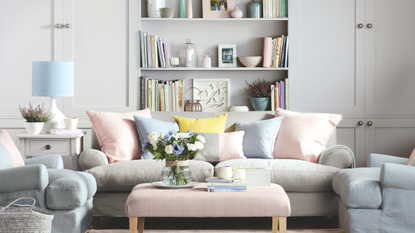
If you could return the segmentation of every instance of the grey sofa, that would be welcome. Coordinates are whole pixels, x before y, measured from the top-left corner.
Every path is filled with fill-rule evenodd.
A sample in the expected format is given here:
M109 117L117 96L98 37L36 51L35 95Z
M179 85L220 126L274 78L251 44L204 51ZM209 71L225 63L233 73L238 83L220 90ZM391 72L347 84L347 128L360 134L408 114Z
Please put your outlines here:
M414 232L415 226L415 221L413 221L413 213L415 213L415 205L414 201L415 193L415 167L406 165L409 159L394 156L379 154L371 154L368 161L368 167L353 169L347 169L337 172L333 179L333 186L335 191L341 198L339 204L339 218L342 229L347 233L351 232L356 233L371 232L375 233L404 232Z
M339 169L351 167L355 164L353 154L348 147L335 145L336 139L335 132L329 142L330 146L323 153L318 164L298 160L282 159L244 159L223 161L216 164L194 160L188 161L192 171L192 181L203 182L208 177L215 176L215 167L226 165L234 167L243 167L248 168L267 167L271 169L271 182L282 185L290 198L292 210L292 216L325 216L338 214L338 197L332 189L332 177ZM134 186L141 183L160 181L161 170L164 165L163 161L145 160L138 160L109 164L106 156L100 149L95 137L93 134L92 148L84 151L80 154L79 161L81 167L96 177L98 190L94 198L94 216L109 216L120 217L125 216L124 208L127 197ZM275 112L229 112L225 128L226 132L234 131L235 122L252 122L275 117ZM175 115L191 118L203 118L217 116L224 113L212 113L204 112L200 113L182 112L151 112L152 118L160 120L172 122Z
M4 153L0 153L0 206L4 206L20 197L33 197L36 201L36 206L51 211L54 216L52 223L52 232L57 233L84 233L88 228L92 220L92 199L96 191L96 183L94 177L89 173L63 169L63 161L60 155L48 155L24 160L25 166L17 167L12 167L9 154ZM31 202L25 201L19 201L18 204L32 204Z

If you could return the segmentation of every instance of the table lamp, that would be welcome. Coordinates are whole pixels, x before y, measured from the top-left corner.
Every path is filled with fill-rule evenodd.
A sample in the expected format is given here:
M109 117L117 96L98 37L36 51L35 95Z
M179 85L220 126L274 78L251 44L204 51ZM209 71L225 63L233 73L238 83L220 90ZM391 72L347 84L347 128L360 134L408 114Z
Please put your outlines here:
M45 123L43 130L50 133L50 129L61 129L65 126L61 123L65 116L57 107L55 97L69 97L74 95L74 62L58 61L34 61L32 65L32 96L50 96L50 106L46 113L52 112L54 115L52 119Z

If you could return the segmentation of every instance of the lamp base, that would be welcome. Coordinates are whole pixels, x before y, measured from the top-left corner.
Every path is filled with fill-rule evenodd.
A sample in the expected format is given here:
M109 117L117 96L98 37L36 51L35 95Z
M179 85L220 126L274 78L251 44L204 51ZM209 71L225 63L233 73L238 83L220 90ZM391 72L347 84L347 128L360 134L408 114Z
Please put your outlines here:
M53 113L54 115L51 119L44 124L43 131L45 131L48 133L50 133L50 129L64 129L65 127L63 124L63 119L65 119L65 117L63 113L58 109L56 105L56 101L54 97L50 97L50 106L46 113Z

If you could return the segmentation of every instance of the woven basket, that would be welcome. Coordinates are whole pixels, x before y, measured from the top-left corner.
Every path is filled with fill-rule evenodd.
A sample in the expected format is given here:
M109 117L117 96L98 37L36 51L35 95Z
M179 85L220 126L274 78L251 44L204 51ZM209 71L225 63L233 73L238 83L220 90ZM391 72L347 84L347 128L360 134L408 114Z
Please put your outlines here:
M15 200L8 205L4 207L0 207L0 232L51 232L52 220L54 216L51 212L34 207L36 200L30 197L23 197ZM18 201L23 199L29 199L33 200L33 205L24 205L14 204Z

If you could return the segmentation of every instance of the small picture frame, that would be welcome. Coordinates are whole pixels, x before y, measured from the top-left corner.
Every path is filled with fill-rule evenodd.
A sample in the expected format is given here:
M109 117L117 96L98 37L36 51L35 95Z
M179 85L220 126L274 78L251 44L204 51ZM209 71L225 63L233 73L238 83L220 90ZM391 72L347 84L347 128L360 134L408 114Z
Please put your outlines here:
M230 79L193 79L193 94L193 98L200 101L202 105L203 112L229 112L230 100L229 89Z
M231 13L235 8L235 0L202 0L203 8L203 18L231 18Z
M233 68L237 67L237 57L236 44L219 44L218 47L218 67L223 68Z

